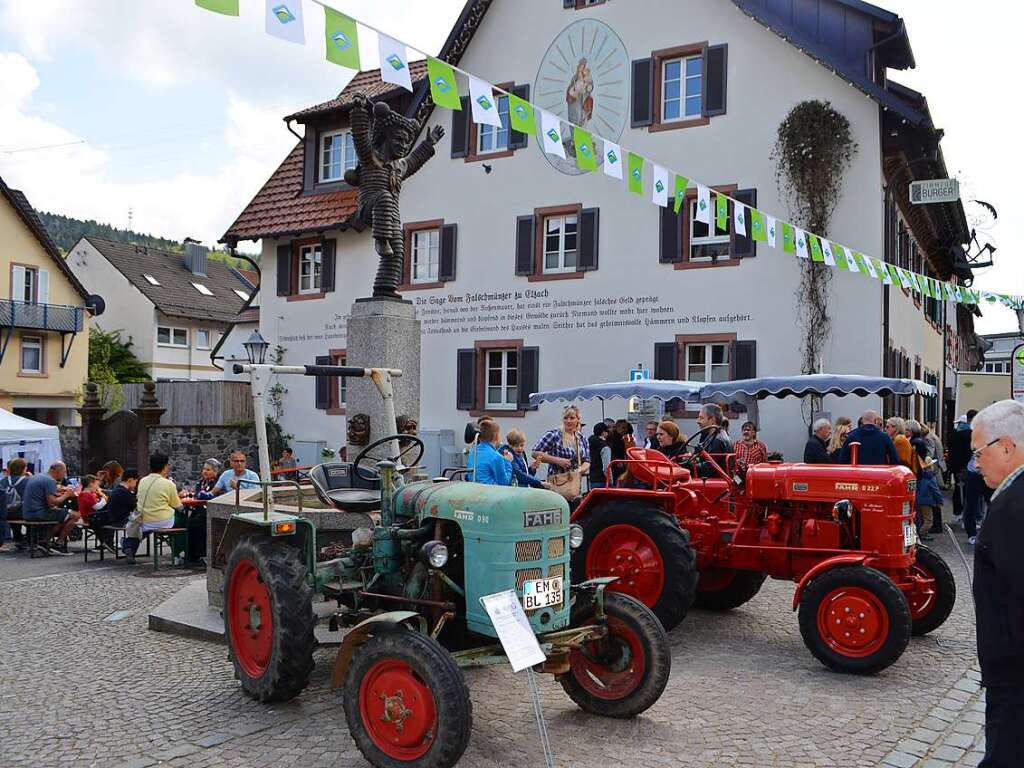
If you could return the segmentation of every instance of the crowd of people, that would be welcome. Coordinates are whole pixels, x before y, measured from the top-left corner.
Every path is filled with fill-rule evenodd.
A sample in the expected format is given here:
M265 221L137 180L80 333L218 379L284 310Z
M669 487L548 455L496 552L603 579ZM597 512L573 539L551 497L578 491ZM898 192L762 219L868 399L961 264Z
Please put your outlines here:
M169 457L159 451L150 456L147 474L143 478L135 468L124 469L117 461L106 462L96 473L69 480L66 464L54 461L45 472L32 473L25 459L16 457L8 463L0 480L0 551L12 544L14 550L29 550L30 540L25 523L49 523L53 524L34 546L43 555L69 555L68 540L79 536L79 529L87 527L95 534L96 546L115 552L117 528L125 531L119 546L130 562L134 562L141 540L153 530L177 528L184 531L171 537L172 559L177 564L201 564L206 556L206 501L224 493L260 487L260 477L247 466L249 458L243 451L235 451L229 456L227 469L217 458L206 459L195 483L177 483L173 477ZM291 459L291 450L286 448L283 460Z

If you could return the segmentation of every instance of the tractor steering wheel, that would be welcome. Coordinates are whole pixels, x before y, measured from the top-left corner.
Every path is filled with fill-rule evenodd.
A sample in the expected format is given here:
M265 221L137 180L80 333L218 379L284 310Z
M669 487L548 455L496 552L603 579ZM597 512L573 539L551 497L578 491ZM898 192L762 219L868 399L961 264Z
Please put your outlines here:
M376 463L382 461L389 461L395 463L400 471L406 468L416 466L423 455L425 448L423 441L418 437L406 434L393 434L381 438L371 443L361 450L353 462L353 470L359 478L365 481L373 482L379 479L379 472L376 468ZM391 443L398 441L399 450L397 455L390 455ZM408 462L403 461L414 448L419 448L412 461ZM374 450L386 445L385 451L379 451L382 455L374 454ZM374 466L370 468L363 468L363 463L372 461Z
M685 442L679 454L682 458L677 459L676 463L682 466L688 466L692 469L695 469L695 462L700 458L700 454L712 440L718 429L717 425L712 425L700 429L693 433ZM694 443L697 450L692 452L689 450Z

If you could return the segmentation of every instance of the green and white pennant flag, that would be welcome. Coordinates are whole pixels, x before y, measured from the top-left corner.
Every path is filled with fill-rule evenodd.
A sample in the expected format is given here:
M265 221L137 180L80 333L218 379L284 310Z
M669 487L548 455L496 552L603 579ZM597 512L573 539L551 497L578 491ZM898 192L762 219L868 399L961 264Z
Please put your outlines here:
M782 238L782 248L785 253L792 253L797 252L797 244L795 231L793 226L785 222L780 222L779 225Z
M358 34L355 20L329 7L324 8L325 20L326 58L329 62L357 71L361 70Z
M305 44L303 17L302 0L266 0L265 25L266 32L270 35L286 41L301 44Z
M514 94L509 94L509 119L512 130L532 136L536 134L536 123L534 109L531 103Z
M587 131L574 125L573 130L573 140L575 148L577 167L588 172L597 170L597 158L594 146L594 140L591 134Z
M652 203L661 207L666 207L668 204L668 172L664 167L657 165L653 165L652 174Z
M500 116L498 112L496 100L493 94L493 85L469 75L469 86L471 111L474 122L500 128L502 124Z
M676 175L675 180L674 203L674 210L677 215L683 208L685 201L686 192L689 182L688 178L680 175Z
M239 0L195 0L195 5L200 8L225 15L234 16L239 16Z
M810 253L807 234L801 228L795 228L795 239L796 253L799 258L806 259L810 259Z
M402 43L384 34L379 34L379 53L381 78L385 82L400 86L411 92L413 90L406 46Z
M882 280L884 285L891 285L893 282L892 277L886 264L877 258L871 257L874 261L876 269Z
M715 192L715 217L717 229L722 232L729 232L728 222L729 218L728 213L728 207L729 201L727 196L720 192Z
M558 117L544 110L540 110L541 118L541 127L544 149L545 152L559 157L565 159L565 154L561 130L561 122Z
M766 215L766 241L771 248L776 248L778 223L775 217Z
M816 236L812 234L807 234L807 240L810 250L810 256L812 261L822 263L825 261L823 252L821 248L821 244Z
M750 221L751 233L751 240L762 242L767 242L767 236L765 224L765 218L761 211L750 207L748 217Z
M603 144L603 170L605 175L622 181L623 175L622 152L620 145L604 139Z
M856 261L861 271L869 275L873 279L878 279L878 274L871 259L858 252L852 252L854 260Z
M835 267L837 264L831 243L823 237L820 242L821 250L822 250L823 262L827 265Z
M697 188L696 213L696 220L701 222L710 226L711 222L711 209L710 188L698 183Z
M628 188L630 192L638 195L643 195L643 178L644 158L630 151L627 156L628 164L628 179L627 177Z
M449 64L433 57L427 57L427 69L432 99L436 105L455 111L462 111L462 106L454 70Z

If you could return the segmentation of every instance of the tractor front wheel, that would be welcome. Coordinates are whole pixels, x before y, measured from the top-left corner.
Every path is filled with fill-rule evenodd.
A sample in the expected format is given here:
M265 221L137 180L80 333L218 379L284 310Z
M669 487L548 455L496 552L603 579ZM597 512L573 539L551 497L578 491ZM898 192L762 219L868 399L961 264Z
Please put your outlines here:
M613 576L619 578L607 589L632 596L651 609L667 630L671 630L682 621L694 600L698 576L695 555L689 544L688 534L657 504L639 500L612 500L587 513L579 522L584 530L584 544L572 553L572 574L582 574L585 579Z
M624 594L605 591L604 610L609 631L607 637L584 644L570 654L570 671L558 677L562 686L571 699L586 712L609 717L624 718L636 716L650 707L659 699L667 684L671 668L671 650L665 630L651 610L638 601ZM577 600L572 612L572 627L597 623L593 601L584 598Z
M766 573L757 571L744 571L733 569L710 569L701 572L696 595L695 606L714 611L727 611L743 605L754 597L760 590L766 578Z
M836 671L863 675L875 673L889 666L901 656L909 643L911 631L911 618L909 606L902 592L888 576L873 568L862 566L841 566L826 571L812 580L805 589L799 605L799 625L804 642L813 655L826 666Z
M313 665L315 619L312 607L312 590L306 578L307 572L297 548L280 540L257 536L245 536L239 540L230 554L225 572L224 603L223 611L229 655L244 692L262 702L291 700L307 686Z
M956 597L956 585L952 572L942 557L929 548L919 544L916 548L915 562L910 569L910 575L914 584L914 589L906 594L912 617L912 634L917 635L924 635L941 626L952 612Z
M367 761L378 768L412 767L417 768L449 768L457 763L468 745L472 724L472 705L462 673L450 655L430 636L400 626L373 636L357 648L345 678L343 704L348 725L354 740Z

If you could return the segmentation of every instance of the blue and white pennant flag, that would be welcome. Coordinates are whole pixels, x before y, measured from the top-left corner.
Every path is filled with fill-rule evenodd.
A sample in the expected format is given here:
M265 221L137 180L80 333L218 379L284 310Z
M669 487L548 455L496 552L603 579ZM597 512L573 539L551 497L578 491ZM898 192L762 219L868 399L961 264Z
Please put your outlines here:
M652 182L652 203L659 206L663 207L667 206L669 201L668 178L668 173L665 168L655 164L653 165Z
M556 116L544 110L539 110L541 115L541 130L545 152L559 157L565 160L565 153L564 146L562 142L561 123L560 119Z
M379 34L379 51L381 79L385 82L400 86L411 92L413 90L409 66L407 49L404 44L386 35Z
M286 41L301 44L305 43L302 7L302 0L266 0L266 13L265 24L266 32L270 35Z
M603 169L605 174L611 177L619 180L623 180L622 151L619 145L604 139L603 144Z
M497 100L493 93L493 85L471 76L469 78L470 99L473 119L477 124L485 124L500 128L502 124L498 111Z

